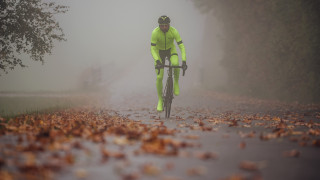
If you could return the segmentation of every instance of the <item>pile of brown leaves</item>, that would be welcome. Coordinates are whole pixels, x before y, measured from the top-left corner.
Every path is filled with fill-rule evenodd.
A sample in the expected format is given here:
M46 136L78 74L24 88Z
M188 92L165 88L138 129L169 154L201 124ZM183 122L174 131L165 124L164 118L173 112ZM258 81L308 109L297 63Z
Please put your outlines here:
M148 125L120 116L116 113L95 109L84 108L82 109L74 109L47 114L23 115L9 120L1 119L0 126L0 134L3 142L7 139L7 143L1 143L0 159L1 175L5 179L52 179L54 172L58 171L66 166L74 164L77 157L73 150L80 150L90 154L90 150L83 145L84 140L101 145L101 156L102 160L106 160L110 158L117 159L127 159L126 153L111 151L103 146L108 143L107 136L114 136L113 143L121 146L137 142L141 142L140 148L135 151L136 155L143 153L148 153L169 156L178 156L180 148L192 147L196 145L184 141L180 141L165 137L165 135L174 135L177 130L172 130L163 125L163 122L153 125ZM212 154L204 154L200 158L211 158Z
M309 121L304 121L301 114L297 114L289 113L284 116L256 115L245 115L229 112L213 116L209 115L197 116L198 117L191 116L184 118L176 115L177 129L168 129L161 120L158 124L145 124L140 121L136 121L120 115L113 111L89 108L83 108L81 109L73 109L47 114L24 115L8 120L0 118L0 177L3 179L52 179L55 172L60 170L67 166L74 165L77 160L77 154L75 150L90 154L90 149L85 146L83 142L88 142L100 145L100 151L101 161L105 161L110 159L119 160L126 160L129 156L123 152L110 149L105 147L106 144L111 143L121 146L135 144L139 144L139 148L134 151L134 155L147 154L152 154L164 156L194 157L202 160L217 159L218 155L213 152L197 152L192 155L182 149L186 148L199 147L200 145L187 140L198 140L200 136L190 134L181 136L186 140L176 139L172 138L179 132L179 129L186 129L194 131L204 131L214 132L222 126L230 128L247 128L256 127L265 128L266 132L249 131L249 132L238 131L239 136L243 138L258 138L263 141L286 137L302 146L309 146L320 147L320 123ZM261 164L249 161L244 161L240 163L239 168L248 171L259 171L261 168ZM142 174L151 175L156 175L160 173L161 169L154 165L147 164L141 168ZM204 167L195 167L187 170L187 175L204 175L208 170ZM285 157L298 157L302 154L296 150L282 152ZM140 175L136 173L122 174L123 179L137 179ZM78 177L85 177L87 172L80 170L76 173ZM247 145L243 140L239 145L239 149L245 149ZM242 175L235 175L230 177L241 179ZM172 169L173 165L168 165L168 169ZM113 136L113 141L107 138ZM223 137L228 138L228 133Z

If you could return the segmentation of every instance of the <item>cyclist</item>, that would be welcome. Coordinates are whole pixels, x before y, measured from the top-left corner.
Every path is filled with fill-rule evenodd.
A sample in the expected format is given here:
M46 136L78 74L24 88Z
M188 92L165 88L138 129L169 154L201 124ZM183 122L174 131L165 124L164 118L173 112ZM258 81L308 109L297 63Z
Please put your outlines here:
M176 41L181 53L182 59L182 67L185 71L187 69L185 48L178 31L174 27L170 26L170 18L164 15L158 18L159 27L155 28L152 32L151 43L151 53L153 57L156 69L157 76L156 85L157 89L158 99L157 111L163 111L163 101L162 96L163 82L163 77L164 71L162 67L165 59L167 56L173 66L179 66L179 61L177 52L176 48L174 44L174 40ZM179 87L179 77L180 69L175 67L174 72L174 95L178 96L180 92ZM158 74L158 70L161 72Z

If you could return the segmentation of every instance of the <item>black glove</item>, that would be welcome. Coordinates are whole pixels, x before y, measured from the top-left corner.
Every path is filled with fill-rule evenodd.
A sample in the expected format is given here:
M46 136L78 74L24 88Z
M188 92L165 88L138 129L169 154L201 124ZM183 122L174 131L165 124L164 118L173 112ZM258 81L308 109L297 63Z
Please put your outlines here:
M159 59L158 61L157 59L155 68L157 69L161 69L162 68L162 64Z
M186 61L182 61L182 67L183 71L186 71L188 67L186 63Z

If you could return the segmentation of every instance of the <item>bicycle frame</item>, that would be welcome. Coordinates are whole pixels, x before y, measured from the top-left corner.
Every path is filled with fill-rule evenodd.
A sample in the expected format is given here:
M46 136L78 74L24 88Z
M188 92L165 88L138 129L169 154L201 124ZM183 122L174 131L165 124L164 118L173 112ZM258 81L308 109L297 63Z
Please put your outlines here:
M162 95L163 96L164 104L163 102L164 109L166 113L165 117L168 118L170 117L171 107L172 102L174 97L173 94L173 80L172 69L175 68L182 68L182 66L173 66L172 67L171 62L166 56L166 58L163 64L163 68L167 67L168 69L168 75L166 85ZM170 61L169 62L169 65L165 65L166 60ZM158 69L158 74L160 73L160 69ZM184 76L184 71L183 74Z

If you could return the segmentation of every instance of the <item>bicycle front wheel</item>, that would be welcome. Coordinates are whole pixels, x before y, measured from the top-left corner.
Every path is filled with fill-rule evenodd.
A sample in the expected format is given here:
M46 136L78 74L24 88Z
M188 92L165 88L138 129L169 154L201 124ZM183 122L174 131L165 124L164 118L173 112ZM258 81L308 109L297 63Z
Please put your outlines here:
M169 118L170 117L171 107L173 96L173 83L172 78L168 78L166 86L165 99L165 103L164 107L165 105L166 118Z
M171 103L167 103L166 108L166 118L169 118L170 117L171 107Z

